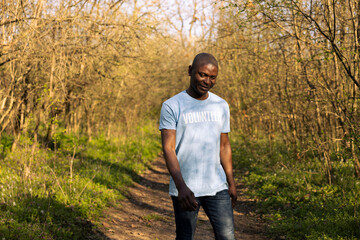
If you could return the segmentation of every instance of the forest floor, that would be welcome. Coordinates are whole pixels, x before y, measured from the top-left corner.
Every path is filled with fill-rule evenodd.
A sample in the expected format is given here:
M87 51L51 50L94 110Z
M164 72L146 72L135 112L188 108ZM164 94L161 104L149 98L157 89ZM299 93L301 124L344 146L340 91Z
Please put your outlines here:
M121 201L119 207L113 207L107 210L101 220L102 228L101 226L102 236L106 239L126 240L133 239L160 240L175 239L175 225L171 199L168 193L168 186L169 176L163 159L159 157L152 163L150 168L143 174L139 178L129 190L125 200ZM241 182L238 182L238 201L234 210L235 230L236 239L241 240L263 240L268 239L265 235L265 223L255 215L255 203L243 196ZM204 209L200 209L196 232L195 239L207 240L214 239L212 228L208 219L203 210Z

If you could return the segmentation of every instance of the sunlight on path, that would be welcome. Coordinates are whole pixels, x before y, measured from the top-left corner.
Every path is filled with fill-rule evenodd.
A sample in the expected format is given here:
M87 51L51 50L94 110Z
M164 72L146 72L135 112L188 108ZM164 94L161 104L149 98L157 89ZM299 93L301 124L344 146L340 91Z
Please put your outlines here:
M175 229L174 218L171 200L168 194L168 186L169 176L162 158L157 158L152 164L151 168L139 177L137 182L130 188L125 200L121 202L121 207L117 208L111 208L105 213L105 217L102 222L103 226L102 230L108 239L120 240L139 239L153 240L158 239L160 240L175 239ZM262 235L264 227L252 217L253 208L251 202L242 199L240 192L239 201L234 211L236 239L256 239L260 240L267 239ZM195 239L208 240L214 239L211 225L208 220L202 209L200 210Z

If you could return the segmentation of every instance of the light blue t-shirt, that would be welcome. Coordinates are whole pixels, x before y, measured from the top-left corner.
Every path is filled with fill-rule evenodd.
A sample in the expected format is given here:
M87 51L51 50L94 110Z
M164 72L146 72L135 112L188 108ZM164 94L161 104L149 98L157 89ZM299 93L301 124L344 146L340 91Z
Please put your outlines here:
M198 100L193 98L184 91L183 91L163 103L161 111L159 129L169 129L176 130L176 144L175 149L183 178L186 184L194 193L195 197L206 196L212 196L220 191L228 188L225 173L220 162L220 139L221 133L226 133L230 132L230 116L229 107L226 101L214 94L210 92L207 99L203 100ZM169 194L172 196L177 196L178 192L172 178L170 179Z

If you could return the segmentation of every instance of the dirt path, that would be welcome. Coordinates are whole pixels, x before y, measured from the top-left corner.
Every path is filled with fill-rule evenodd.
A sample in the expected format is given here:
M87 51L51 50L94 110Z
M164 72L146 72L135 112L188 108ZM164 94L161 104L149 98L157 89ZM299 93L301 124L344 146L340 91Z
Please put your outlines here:
M103 227L103 232L108 239L127 240L131 239L162 240L175 239L175 226L171 200L168 194L168 185L169 177L163 158L158 158L152 163L152 167L143 174L138 182L130 189L126 200L121 202L121 207L117 208L112 208L107 211L105 217L102 221ZM263 240L267 239L264 235L264 224L253 215L254 204L242 197L241 187L238 187L239 195L238 203L234 210L236 239L253 240ZM208 240L214 239L211 225L202 209L199 211L199 218L196 231L195 239Z

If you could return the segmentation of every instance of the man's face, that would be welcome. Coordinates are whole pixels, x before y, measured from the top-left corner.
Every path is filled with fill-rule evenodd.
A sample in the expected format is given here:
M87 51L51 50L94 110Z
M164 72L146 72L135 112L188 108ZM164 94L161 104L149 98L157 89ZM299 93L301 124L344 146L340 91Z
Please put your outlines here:
M218 68L214 65L210 63L206 63L204 64L198 64L198 67L194 67L197 69L193 69L192 66L189 66L189 76L191 76L190 83L190 85L192 89L199 97L207 95L208 91L215 85L218 72Z

